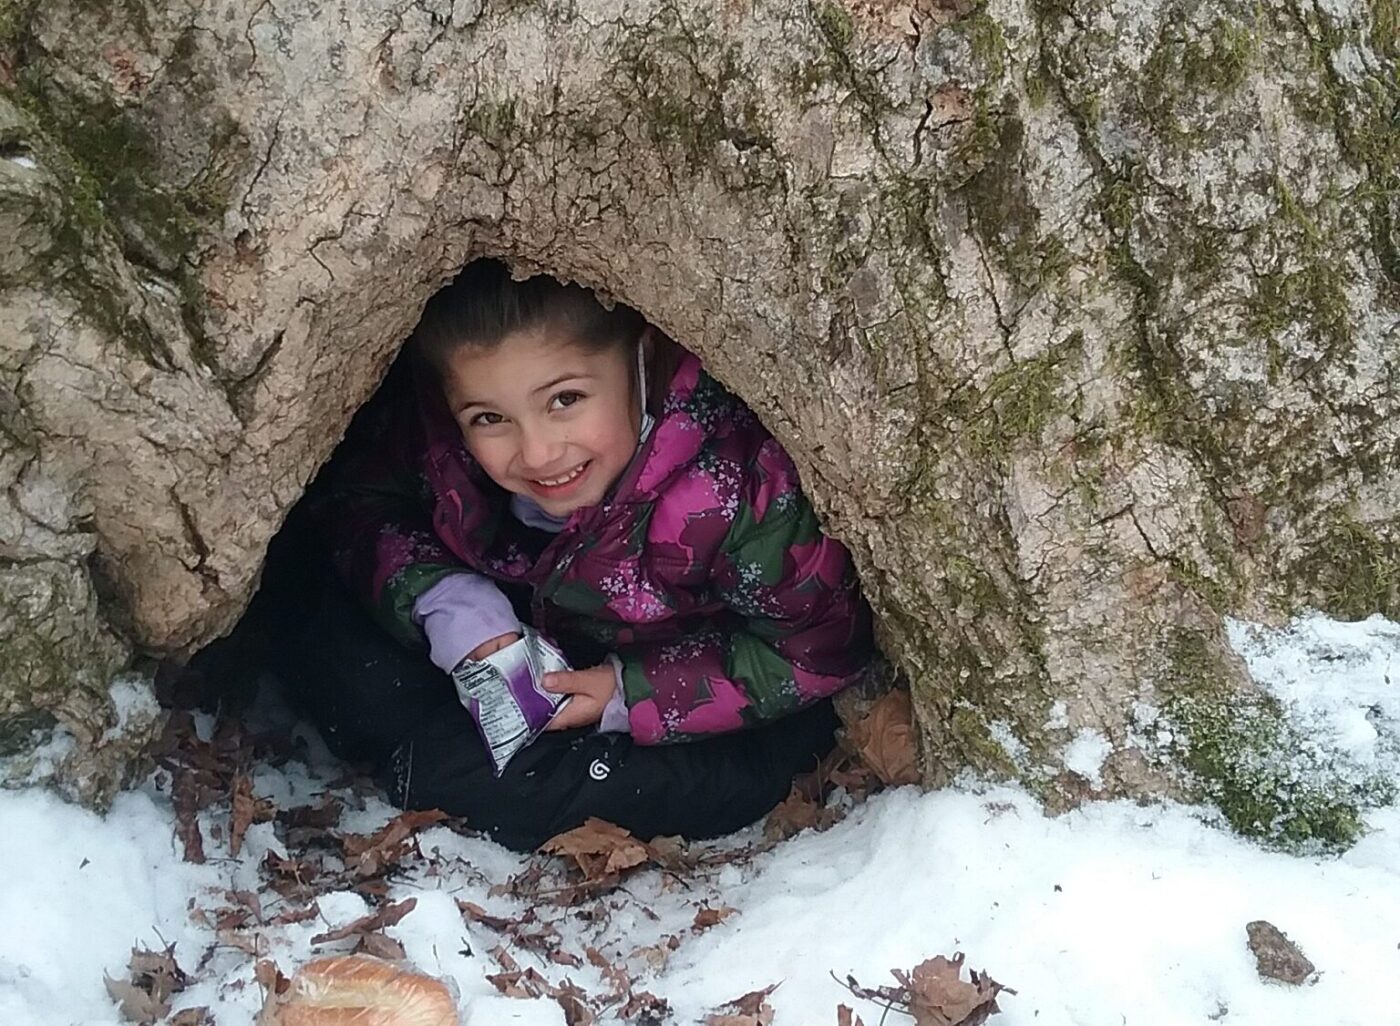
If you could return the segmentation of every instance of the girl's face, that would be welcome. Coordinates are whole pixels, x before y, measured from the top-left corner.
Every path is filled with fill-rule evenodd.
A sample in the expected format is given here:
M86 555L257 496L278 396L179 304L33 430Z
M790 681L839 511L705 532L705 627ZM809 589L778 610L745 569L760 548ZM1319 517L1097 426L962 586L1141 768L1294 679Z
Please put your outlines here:
M632 381L633 347L620 345L592 354L573 342L561 328L543 326L512 333L491 351L458 350L450 356L443 374L444 393L470 452L490 477L505 489L531 498L547 513L558 517L598 503L629 463L637 447L639 411Z

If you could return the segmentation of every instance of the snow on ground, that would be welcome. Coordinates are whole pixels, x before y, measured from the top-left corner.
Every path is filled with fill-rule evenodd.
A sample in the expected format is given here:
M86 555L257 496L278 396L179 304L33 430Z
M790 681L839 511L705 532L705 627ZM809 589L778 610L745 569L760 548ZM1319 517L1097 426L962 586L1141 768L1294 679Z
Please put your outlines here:
M889 971L957 951L1018 993L1000 997L1004 1026L1120 1026L1126 1024L1400 1024L1400 809L1369 812L1370 834L1342 856L1303 858L1272 852L1211 826L1191 807L1102 803L1051 819L1018 789L969 783L929 795L907 787L874 796L825 833L807 832L764 853L722 859L762 838L757 828L702 850L715 858L687 874L645 869L602 898L562 907L490 892L533 861L439 825L417 835L424 858L388 881L390 900L418 899L403 921L386 929L418 968L450 980L461 994L465 1026L561 1026L565 1015L554 1001L505 998L485 977L500 968L489 952L500 943L555 984L568 977L590 995L606 994L611 986L594 965L562 966L461 915L457 901L475 902L493 915L521 919L533 905L539 921L558 929L557 949L579 957L590 947L636 976L635 987L667 999L675 1024L696 1022L732 997L782 981L771 997L776 1026L834 1025L836 1004L849 1004L872 1026L881 1020L881 1006L853 997L837 980L852 975L865 987L889 984ZM169 796L153 784L121 796L105 818L71 807L36 789L0 794L0 1025L49 1026L121 1022L102 976L123 977L132 945L158 950L168 945L194 982L176 998L176 1008L208 1005L218 1026L249 1026L263 1003L251 955L217 936L217 911L266 880L258 868L268 851L287 856L271 821L251 826L238 857L230 857L216 816L203 817L206 864L184 862ZM1233 624L1231 639L1262 683L1361 763L1395 771L1400 694L1390 675L1400 671L1400 627L1375 618L1355 625L1308 618L1279 633ZM348 950L349 941L312 945L311 937L372 911L364 896L342 889L317 899L318 918L242 931L288 973L315 953ZM1313 983L1296 988L1260 981L1245 942L1245 923L1267 918L1297 942L1320 970ZM321 756L257 769L252 791L284 808L315 802L334 772ZM397 812L372 796L349 802L340 829L368 834ZM293 906L264 887L258 917L266 924ZM692 927L698 908L739 910L708 930Z

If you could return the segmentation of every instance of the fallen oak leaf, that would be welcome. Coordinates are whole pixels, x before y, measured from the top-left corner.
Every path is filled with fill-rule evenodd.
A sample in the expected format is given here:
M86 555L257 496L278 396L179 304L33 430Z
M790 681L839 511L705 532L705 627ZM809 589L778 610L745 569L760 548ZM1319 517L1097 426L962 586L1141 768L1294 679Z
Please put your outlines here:
M338 825L343 811L343 804L332 797L326 797L317 805L305 805L279 811L275 817L278 824L286 828L306 828L328 830Z
M489 914L483 907L473 902L457 898L456 904L464 919L468 922L476 922L498 932L507 932L519 928L523 921Z
M658 972L664 968L671 954L679 947L681 942L679 937L675 935L665 935L657 944L637 947L627 956L629 960L639 957L646 961L651 969Z
M626 1003L617 1014L624 1019L644 1017L648 1023L666 1022L670 1017L671 1011L668 1001L648 991L630 992Z
M181 769L173 772L171 799L175 818L176 834L183 846L185 861L202 865L206 860L197 816L198 810L197 784L192 771Z
M231 928L223 928L216 931L216 938L220 944L238 950L255 957L263 953L260 948L261 938L259 933L250 931Z
M704 1020L705 1026L770 1026L775 1012L766 999L780 984L773 984L765 988L747 993L722 1005L721 1010L710 1014Z
M395 925L416 907L416 898L411 897L397 903L388 903L372 913L355 920L341 927L311 937L311 944L316 945L344 939L373 932Z
M170 1010L170 998L187 986L189 979L174 960L172 945L159 952L134 947L129 958L127 979L114 979L104 974L104 980L108 993L119 1005L124 1017L133 1022L148 1023L164 1017Z
M447 819L447 813L435 810L405 812L395 817L374 833L368 836L352 834L342 835L341 841L344 854L353 859L376 849L391 848L421 830Z
M719 924L732 915L737 914L738 910L728 906L717 908L704 907L697 912L691 928L694 933L698 934L709 928Z
M583 825L555 836L544 842L539 848L541 852L572 858L588 882L601 882L612 876L647 862L652 856L647 846L622 827L591 816Z
M960 979L964 956L959 952L950 960L940 955L920 963L908 974L895 970L893 974L905 988L909 995L908 1006L917 1026L978 1026L1000 1010L996 1001L997 994L1005 988L985 974L970 970L971 983Z
M269 959L262 959L255 963L254 970L254 978L264 991L267 996L272 997L283 994L289 989L291 982L276 963Z
M589 964L600 970L600 974L612 987L611 999L615 1001L632 995L632 979L623 966L613 964L597 949L587 945L584 950L586 958Z
M520 967L513 957L503 946L499 945L491 949L489 953L506 972L514 972L519 971Z
M265 822L273 818L275 810L270 800L254 798L251 781L247 774L241 773L235 776L231 785L229 839L230 853L235 857L239 855L246 832L250 825L255 822Z
M840 814L834 810L827 809L811 800L795 785L788 797L770 812L764 824L764 838L771 843L786 840L809 828L820 831L829 828L840 818Z
M225 899L232 903L243 907L251 911L254 916L261 917L261 900L257 892L243 889L231 889L224 892Z
M511 970L496 974L488 974L485 978L503 994L508 997L525 999L538 998L549 994L551 987L548 981L532 967L521 970Z
M343 835L340 839L346 867L354 877L365 879L377 877L417 848L415 836L418 831L441 822L449 817L439 810L407 811L395 817L374 833L368 836L351 834Z
M268 922L273 925L288 925L302 923L318 917L320 913L319 905L314 901L300 909L288 909L272 917Z
M554 988L551 995L563 1011L566 1026L594 1026L596 1017L585 992L566 978L560 985Z
M163 1017L169 1012L170 1006L168 1001L159 998L128 980L116 979L104 975L104 982L109 996L117 1003L124 1018L133 1023L150 1024Z
M848 742L860 757L887 786L920 783L921 777L918 768L916 735L909 692L897 689L886 693L871 706L868 714L847 729Z
M356 945L352 950L352 954L364 953L389 961L403 961L406 957L406 952L403 946L398 941L378 932L360 934Z

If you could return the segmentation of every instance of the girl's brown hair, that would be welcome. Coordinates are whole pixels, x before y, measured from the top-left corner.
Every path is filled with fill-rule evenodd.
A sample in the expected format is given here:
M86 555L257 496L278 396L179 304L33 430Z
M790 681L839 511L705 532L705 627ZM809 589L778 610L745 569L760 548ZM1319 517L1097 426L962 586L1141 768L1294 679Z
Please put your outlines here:
M541 274L522 281L514 281L505 263L489 258L474 261L428 301L411 341L415 354L440 377L452 353L464 348L485 352L495 348L513 333L543 326L562 330L578 345L593 353L636 344L647 326L644 316L621 302L607 310L591 290ZM654 330L654 347L648 366L648 407L657 415L679 355L676 345Z

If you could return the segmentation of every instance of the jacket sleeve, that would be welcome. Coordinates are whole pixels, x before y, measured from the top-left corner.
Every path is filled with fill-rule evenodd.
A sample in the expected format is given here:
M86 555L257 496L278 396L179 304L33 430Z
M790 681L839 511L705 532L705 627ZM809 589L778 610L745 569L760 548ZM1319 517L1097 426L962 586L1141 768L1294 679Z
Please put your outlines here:
M745 476L735 517L715 556L711 579L726 612L709 628L679 640L620 646L621 673L631 732L640 743L657 744L684 741L770 722L840 690L860 677L874 655L871 614L845 546L823 534L789 456L774 439L766 439Z
M336 574L383 628L403 644L421 649L427 643L414 609L418 599L452 574L473 573L437 538L431 524L432 494L421 471L422 429L416 410L411 376L398 368L357 416L338 452L324 472L326 480L312 504L310 520L326 545Z

